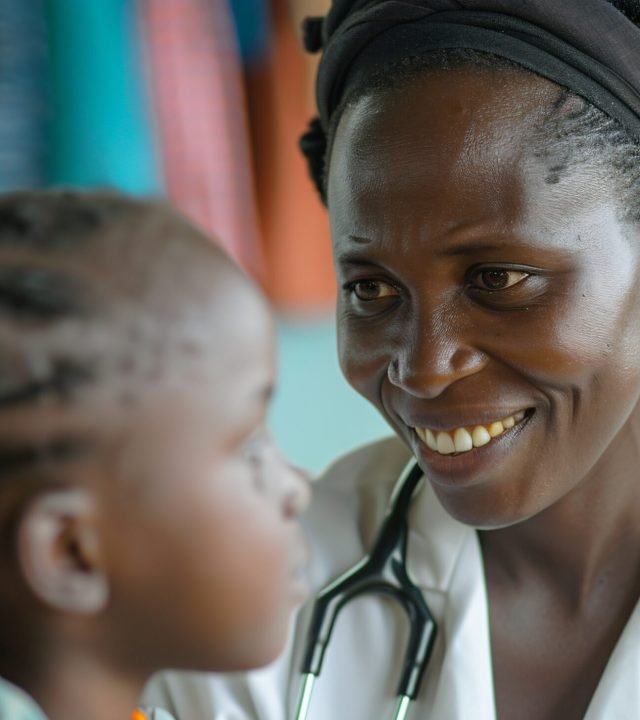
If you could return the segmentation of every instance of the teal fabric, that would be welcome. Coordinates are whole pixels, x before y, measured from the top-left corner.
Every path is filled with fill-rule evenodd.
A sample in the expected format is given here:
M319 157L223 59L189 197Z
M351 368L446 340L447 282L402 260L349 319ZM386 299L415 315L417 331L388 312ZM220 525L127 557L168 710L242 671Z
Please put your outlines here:
M270 11L270 0L230 0L229 4L231 9L237 36L239 49L243 63L248 66L264 61L270 49L271 40Z
M0 718L3 720L46 720L43 714L31 699L24 693L14 686L5 681L0 678Z
M50 132L50 156L48 160L48 181L52 184L69 184L85 186L113 186L129 192L145 194L159 192L161 185L141 61L135 3L127 0L46 0L46 12L50 49L50 64L53 111Z

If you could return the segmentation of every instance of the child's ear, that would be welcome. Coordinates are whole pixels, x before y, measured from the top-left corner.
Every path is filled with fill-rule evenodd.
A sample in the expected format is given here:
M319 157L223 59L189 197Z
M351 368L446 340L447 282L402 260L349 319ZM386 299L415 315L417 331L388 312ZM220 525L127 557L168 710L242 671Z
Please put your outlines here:
M36 596L46 604L59 610L74 613L90 614L100 612L107 604L109 588L100 557L100 546L95 520L94 501L89 491L77 488L63 488L46 491L36 497L26 508L19 524L18 539L18 552L20 567L27 583Z

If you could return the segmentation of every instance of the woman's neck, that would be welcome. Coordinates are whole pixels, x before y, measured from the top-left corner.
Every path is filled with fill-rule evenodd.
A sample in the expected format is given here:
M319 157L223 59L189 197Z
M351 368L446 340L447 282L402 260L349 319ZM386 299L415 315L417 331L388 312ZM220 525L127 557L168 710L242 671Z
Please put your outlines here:
M634 421L627 424L603 458L572 492L536 516L510 527L479 533L487 575L504 588L520 589L530 584L547 588L556 601L561 600L576 607L588 602L593 593L604 587L637 596L640 591L640 495L638 483L640 471L640 424Z

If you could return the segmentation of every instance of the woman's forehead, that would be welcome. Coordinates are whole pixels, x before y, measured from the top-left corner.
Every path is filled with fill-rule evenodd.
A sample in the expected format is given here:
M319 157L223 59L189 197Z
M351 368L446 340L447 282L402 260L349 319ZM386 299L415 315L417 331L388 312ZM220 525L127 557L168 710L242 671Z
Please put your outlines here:
M329 167L329 208L333 215L339 212L344 198L365 203L374 196L385 203L392 198L410 205L428 202L430 193L448 188L485 202L487 184L517 183L524 170L524 159L533 153L539 127L553 94L547 82L534 77L457 71L450 73L439 72L419 77L400 91L364 96L346 111L337 131ZM541 104L541 84L545 105Z
M371 239L391 238L412 244L419 238L443 237L455 227L464 227L507 240L519 236L522 243L541 242L546 246L562 245L571 234L567 225L590 217L589 226L597 227L614 221L619 208L614 182L603 182L602 166L581 162L554 179L550 171L557 161L555 149L546 146L545 122L551 113L557 113L556 101L561 93L558 87L531 74L456 71L423 75L398 92L364 96L346 111L336 137L329 172L328 196L335 246L341 246L343 236L357 235Z
M533 134L561 92L559 87L531 73L500 70L493 71L482 68L457 68L452 70L430 70L421 73L398 88L372 89L347 106L338 124L335 142L361 155L378 142L391 146L405 142L405 136L431 144L453 141L455 130L470 142L478 142L474 137L500 132L517 140L524 134Z

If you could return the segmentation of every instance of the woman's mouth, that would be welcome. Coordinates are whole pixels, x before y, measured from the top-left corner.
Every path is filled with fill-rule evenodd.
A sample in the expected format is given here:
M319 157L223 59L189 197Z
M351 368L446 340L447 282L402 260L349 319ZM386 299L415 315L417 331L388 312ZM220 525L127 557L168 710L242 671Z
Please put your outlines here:
M522 410L504 418L493 421L488 424L482 424L455 428L445 431L439 431L428 428L415 427L414 429L419 439L431 450L441 455L449 455L466 453L474 449L487 445L500 436L523 421L527 415L527 411Z

